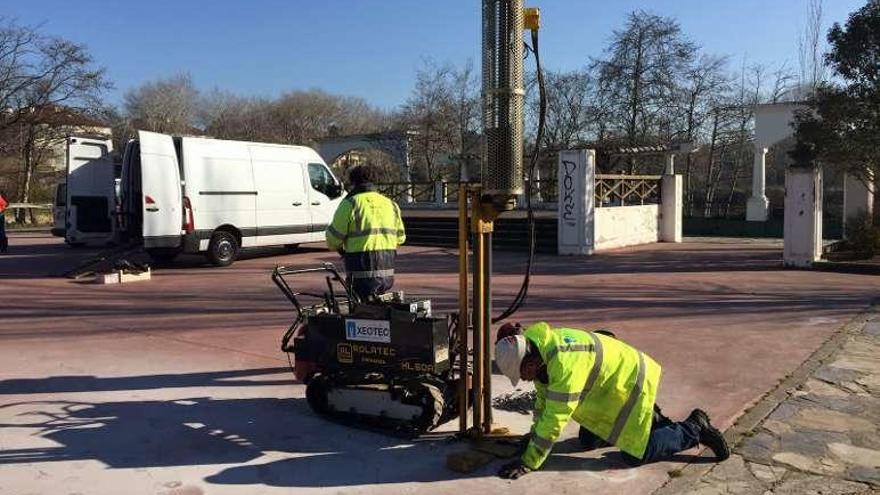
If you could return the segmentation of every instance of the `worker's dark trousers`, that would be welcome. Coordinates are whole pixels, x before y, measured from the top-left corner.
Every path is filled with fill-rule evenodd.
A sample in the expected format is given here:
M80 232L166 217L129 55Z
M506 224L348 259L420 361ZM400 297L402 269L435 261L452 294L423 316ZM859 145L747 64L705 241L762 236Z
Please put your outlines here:
M345 253L343 257L349 285L362 301L366 301L372 297L380 295L388 291L393 287L394 281L393 273L396 256L396 250L381 250L352 253ZM378 272L373 276L358 278L352 277L352 274L357 272Z
M381 277L352 279L349 277L347 279L354 293L358 296L361 301L367 301L372 297L380 295L388 291L393 287L394 281L394 277Z
M695 425L687 422L674 422L663 416L659 409L655 406L652 428L645 453L641 459L622 452L621 454L626 462L631 465L639 465L667 459L677 453L696 446L699 442L699 431ZM579 434L579 439L582 445L589 448L597 448L609 445L581 426Z

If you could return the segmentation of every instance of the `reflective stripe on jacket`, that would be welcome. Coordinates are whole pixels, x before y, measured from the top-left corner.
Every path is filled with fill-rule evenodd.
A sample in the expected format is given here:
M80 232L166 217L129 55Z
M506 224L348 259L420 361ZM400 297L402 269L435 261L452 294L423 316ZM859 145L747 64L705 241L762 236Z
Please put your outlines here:
M652 358L623 342L608 336L574 329L562 328L553 329L546 322L539 322L527 328L523 334L535 344L547 368L548 384L536 383L535 419L530 442L522 457L524 464L535 470L543 464L570 418L619 449L639 459L643 457L650 433L653 409L661 374L661 367Z
M366 191L350 196L342 201L336 211L332 222L326 230L326 242L330 249L347 253L356 253L385 250L393 250L405 242L406 237L399 207L395 202L379 193L372 191Z

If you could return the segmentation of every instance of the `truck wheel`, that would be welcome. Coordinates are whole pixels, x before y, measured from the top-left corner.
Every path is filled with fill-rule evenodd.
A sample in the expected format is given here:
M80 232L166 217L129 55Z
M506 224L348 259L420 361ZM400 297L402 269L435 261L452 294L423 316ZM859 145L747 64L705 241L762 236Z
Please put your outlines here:
M151 260L158 264L166 264L170 263L180 254L180 250L176 248L152 248L147 250L147 254L150 256Z
M207 258L214 266L229 266L237 257L240 249L236 237L232 234L226 231L216 231L212 236L208 247Z

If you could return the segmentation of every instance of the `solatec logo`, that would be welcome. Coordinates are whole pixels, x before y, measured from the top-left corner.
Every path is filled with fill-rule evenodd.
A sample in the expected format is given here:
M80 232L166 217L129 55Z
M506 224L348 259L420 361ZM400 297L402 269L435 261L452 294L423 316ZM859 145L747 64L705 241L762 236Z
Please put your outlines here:
M388 343L391 343L390 322L382 320L347 319L345 324L347 340Z

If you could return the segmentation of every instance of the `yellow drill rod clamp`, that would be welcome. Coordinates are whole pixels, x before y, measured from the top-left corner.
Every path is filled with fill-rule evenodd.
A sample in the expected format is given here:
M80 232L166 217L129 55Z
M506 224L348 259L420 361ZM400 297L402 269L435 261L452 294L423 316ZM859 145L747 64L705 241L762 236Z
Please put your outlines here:
M523 8L523 28L527 30L536 31L540 28L540 8Z

